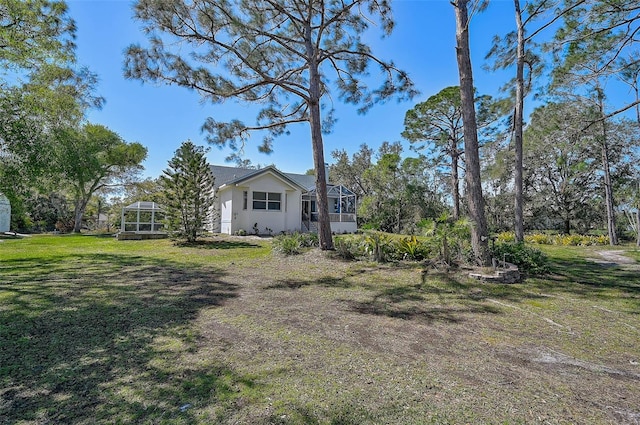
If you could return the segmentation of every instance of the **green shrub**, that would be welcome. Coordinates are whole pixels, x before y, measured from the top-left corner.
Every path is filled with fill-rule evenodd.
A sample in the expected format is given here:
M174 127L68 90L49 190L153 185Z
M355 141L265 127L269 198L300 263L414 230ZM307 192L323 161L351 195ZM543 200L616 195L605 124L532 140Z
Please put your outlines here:
M456 263L465 261L465 253L470 243L470 234L471 222L467 219L461 219L454 221L446 213L435 219L429 220L422 220L417 224L423 230L424 234L430 237L428 244L434 253L438 253L439 259L450 266Z
M335 254L340 258L347 260L353 260L365 256L365 254L361 237L340 237L336 239L334 244L335 250Z
M582 243L583 239L581 235L577 235L575 234L573 235L564 235L559 238L560 243L556 243L559 245L568 246L575 246L582 245Z
M547 256L539 250L528 246L523 243L498 243L493 249L492 255L499 261L506 261L516 265L522 272L533 275L543 274L549 272Z
M273 251L286 256L300 254L303 247L301 246L299 238L295 235L283 234L275 237L272 242Z
M383 232L377 231L367 231L364 242L365 253L377 262L385 262L394 259L394 251L391 237Z
M611 242L609 242L609 237L606 235L600 235L598 236L590 236L593 242L593 245L607 245Z
M282 234L274 237L272 243L273 251L279 254L286 255L286 256L300 254L305 248L318 247L318 235L311 233L300 233L296 232L291 234Z
M403 259L416 260L423 260L427 256L430 251L426 244L421 241L415 236L411 236L409 237L405 237L396 241L395 246L397 252L395 256Z
M317 233L295 233L291 236L295 236L298 240L301 246L306 248L313 247L319 247L319 239Z
M548 245L554 244L554 237L546 234L540 233L535 233L537 234L525 235L525 241L529 243L541 244Z
M609 243L609 239L607 235L601 235L597 236L591 235L581 235L580 245L584 246L603 245L608 245Z
M525 242L531 243L551 245L574 246L608 245L609 241L608 236L604 235L581 235L577 234L567 235L551 235L540 233L528 235L525 236Z
M496 235L496 241L502 243L511 243L515 242L515 232L509 231L507 232L502 232Z

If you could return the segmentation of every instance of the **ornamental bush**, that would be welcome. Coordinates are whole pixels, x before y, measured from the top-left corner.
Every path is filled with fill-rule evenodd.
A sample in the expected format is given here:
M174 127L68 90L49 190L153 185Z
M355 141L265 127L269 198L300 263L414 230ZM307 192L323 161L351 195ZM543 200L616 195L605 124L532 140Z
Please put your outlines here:
M591 235L581 235L577 234L567 235L550 235L542 233L536 233L536 234L525 235L525 241L530 243L550 245L573 246L581 246L604 245L609 244L608 236L604 235L595 236Z
M526 235L525 237L525 241L531 243L539 244L552 245L554 244L555 236L541 233L536 233L538 234Z
M511 243L515 242L515 232L510 231L506 231L500 233L496 235L496 241L502 243Z
M340 258L344 260L354 260L365 256L365 252L364 245L362 237L358 236L354 237L349 236L345 237L339 237L335 239L334 246L336 255Z
M431 250L429 246L415 236L408 236L410 237L405 237L396 241L395 246L399 258L410 260L419 261L427 258Z
M548 264L548 259L544 253L538 249L530 247L522 243L497 243L493 249L492 255L499 261L506 261L516 265L523 272L532 275L538 275L548 273L549 269Z
M300 254L305 248L318 247L318 235L311 233L300 233L296 232L291 234L283 234L276 236L273 240L272 245L274 252L287 256Z
M299 239L296 235L288 234L283 234L275 237L272 242L272 247L274 252L287 256L301 254L302 246Z

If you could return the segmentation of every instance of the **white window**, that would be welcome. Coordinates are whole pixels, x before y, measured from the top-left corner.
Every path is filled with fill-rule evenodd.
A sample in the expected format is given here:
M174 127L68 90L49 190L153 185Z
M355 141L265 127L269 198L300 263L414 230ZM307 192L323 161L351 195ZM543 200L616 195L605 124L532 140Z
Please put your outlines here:
M248 193L247 191L243 191L243 210L247 210L248 200Z
M281 211L281 193L261 192L253 192L253 210L260 210Z

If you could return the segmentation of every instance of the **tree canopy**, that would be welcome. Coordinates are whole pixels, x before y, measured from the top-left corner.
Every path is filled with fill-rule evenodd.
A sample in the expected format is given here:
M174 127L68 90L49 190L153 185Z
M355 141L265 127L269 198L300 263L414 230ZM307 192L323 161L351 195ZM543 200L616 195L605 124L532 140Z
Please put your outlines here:
M459 86L452 86L443 89L423 102L418 103L405 114L403 137L411 142L413 150L433 159L433 165L439 169L444 168L448 169L447 175L450 180L450 192L452 200L452 216L455 222L460 216L460 179L459 174L463 171L464 151L464 132L462 116L462 104ZM477 112L478 129L487 129L496 119L495 107L496 103L490 96L477 96L475 100Z
M64 129L56 132L55 154L57 171L70 186L72 190L74 202L74 232L80 232L84 212L91 197L97 190L112 185L121 185L128 179L142 168L141 163L146 157L147 149L139 143L127 143L116 133L101 125L86 124L79 130L72 128Z
M32 71L47 63L64 64L74 60L74 52L75 24L68 14L68 7L64 1L54 0L4 0L0 5L0 69L6 70L23 70ZM2 81L3 86L8 81Z

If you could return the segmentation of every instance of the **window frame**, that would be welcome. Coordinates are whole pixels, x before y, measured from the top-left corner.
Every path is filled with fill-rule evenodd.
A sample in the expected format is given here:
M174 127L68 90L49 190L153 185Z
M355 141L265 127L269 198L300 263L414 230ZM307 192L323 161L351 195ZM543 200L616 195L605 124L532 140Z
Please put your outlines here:
M279 192L252 191L252 210L259 211L282 211L282 194Z

